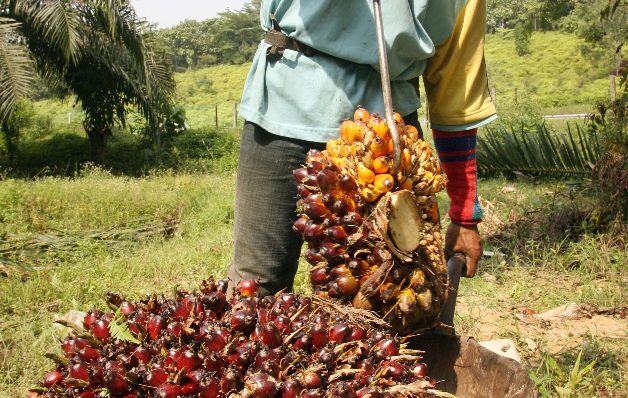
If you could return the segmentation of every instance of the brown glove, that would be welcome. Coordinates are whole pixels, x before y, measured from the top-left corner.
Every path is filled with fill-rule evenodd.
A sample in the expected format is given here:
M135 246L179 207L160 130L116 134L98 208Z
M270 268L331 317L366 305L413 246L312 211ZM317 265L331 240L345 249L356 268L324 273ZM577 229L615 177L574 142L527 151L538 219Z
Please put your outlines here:
M445 240L445 254L447 261L457 253L464 254L466 262L466 273L462 275L470 278L476 275L477 265L483 253L481 240L477 225L469 226L465 226L451 223L447 230Z

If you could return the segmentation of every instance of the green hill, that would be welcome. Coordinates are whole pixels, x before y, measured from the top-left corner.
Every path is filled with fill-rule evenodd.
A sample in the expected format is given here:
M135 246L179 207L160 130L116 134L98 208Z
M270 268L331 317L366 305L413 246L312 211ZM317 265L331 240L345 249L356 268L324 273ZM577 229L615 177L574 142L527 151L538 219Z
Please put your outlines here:
M529 55L523 56L516 55L514 43L511 37L511 30L486 36L486 56L489 72L490 86L496 88L498 106L506 102L512 103L516 87L519 99L525 99L540 107L543 112L548 113L567 111L589 111L595 102L606 95L608 83L605 71L601 71L581 56L578 46L582 43L576 36L558 32L535 32L532 37ZM232 124L233 104L239 103L249 64L242 65L222 65L176 74L179 101L185 106L190 123L193 128L213 126L215 122L215 106L218 106L218 117L220 126ZM35 106L39 114L51 117L55 124L67 124L68 112L73 112L72 126L80 126L79 110L71 108L72 102L68 101L62 104L49 100L38 102ZM71 127L66 125L61 128L65 130Z

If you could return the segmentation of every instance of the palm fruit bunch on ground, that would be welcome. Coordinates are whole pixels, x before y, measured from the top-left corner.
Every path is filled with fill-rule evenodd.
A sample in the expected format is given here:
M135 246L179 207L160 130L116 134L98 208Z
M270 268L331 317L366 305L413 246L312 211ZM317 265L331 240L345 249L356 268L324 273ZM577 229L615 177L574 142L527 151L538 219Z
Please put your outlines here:
M447 295L447 270L443 253L438 210L435 194L445 188L446 180L429 145L420 138L416 127L405 124L399 114L395 114L395 121L400 137L401 161L398 170L393 171L393 140L386 120L361 108L357 108L353 121L344 121L340 128L340 138L328 141L325 151L311 150L306 157L304 167L294 170L293 175L299 183L297 209L299 217L294 223L294 228L308 244L304 256L311 265L310 278L314 293L353 305L358 308L376 311L400 333L434 326Z
M256 297L257 283L249 280L240 282L233 299L226 299L227 281L206 280L197 292L176 292L176 298L150 297L136 302L126 301L116 294L109 295L108 302L115 311L106 313L94 309L85 315L82 327L72 326L74 330L61 344L61 354L48 354L56 363L56 368L45 374L41 386L32 390L29 397L118 397L131 398L154 397L306 398L327 397L366 398L431 397L443 394L434 389L435 383L425 376L427 368L416 351L408 348L397 338L390 335L382 321L369 312L340 306L317 297L309 298L286 293L260 298Z

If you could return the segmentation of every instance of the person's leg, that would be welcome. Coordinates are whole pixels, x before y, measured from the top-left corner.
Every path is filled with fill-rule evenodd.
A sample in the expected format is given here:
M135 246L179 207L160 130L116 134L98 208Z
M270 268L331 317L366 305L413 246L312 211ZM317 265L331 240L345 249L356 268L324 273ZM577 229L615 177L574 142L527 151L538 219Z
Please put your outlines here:
M234 237L234 259L228 275L234 286L242 279L254 279L260 282L262 295L272 294L284 288L291 289L297 269L302 242L299 235L292 230L292 224L296 218L295 211L296 207L297 185L291 172L303 164L308 150L312 148L323 149L321 144L286 138L274 135L251 123L246 123L243 130L238 165L235 204Z

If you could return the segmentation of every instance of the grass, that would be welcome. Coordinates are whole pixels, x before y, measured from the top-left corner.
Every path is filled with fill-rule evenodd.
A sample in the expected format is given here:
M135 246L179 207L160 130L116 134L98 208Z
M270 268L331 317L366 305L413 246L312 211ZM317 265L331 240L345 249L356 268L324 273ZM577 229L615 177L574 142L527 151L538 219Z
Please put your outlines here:
M141 177L114 175L99 168L82 168L74 177L46 177L34 179L6 179L0 182L0 236L11 234L32 236L57 228L80 237L81 232L113 228L130 219L171 217L178 221L178 232L171 237L158 237L130 245L112 245L86 241L72 250L42 253L37 261L38 271L26 274L15 271L0 280L0 397L24 396L28 387L34 384L50 364L41 354L53 349L62 332L51 325L56 317L72 309L81 310L103 306L103 296L110 290L135 298L151 293L169 294L174 284L193 289L203 277L222 276L232 260L232 240L233 200L235 177L232 169L211 173L157 172ZM625 270L622 266L626 250L608 246L596 236L585 236L580 239L562 243L551 241L529 241L524 246L530 250L510 253L499 239L489 240L491 250L509 253L509 257L494 257L483 262L481 274L476 279L462 281L460 301L477 307L477 312L460 312L457 319L460 331L478 335L485 329L479 328L485 311L502 311L509 306L526 306L539 312L570 301L607 306L620 306L628 302ZM503 220L516 219L551 199L551 192L568 189L564 184L552 182L516 182L516 193L501 193L501 188L513 182L500 179L482 180L480 195L495 205L495 216ZM597 360L586 380L599 390L603 388L618 397L622 386L618 369L624 369L626 351L604 341L586 357L584 362L606 355L614 358L608 366ZM543 354L530 363L539 379L538 383L551 389L565 383L554 368L549 375L542 366L547 357ZM574 365L570 352L549 355L562 370ZM306 268L301 267L297 280L297 291L307 292ZM516 337L516 333L505 327L501 334ZM588 265L573 268L574 261Z

